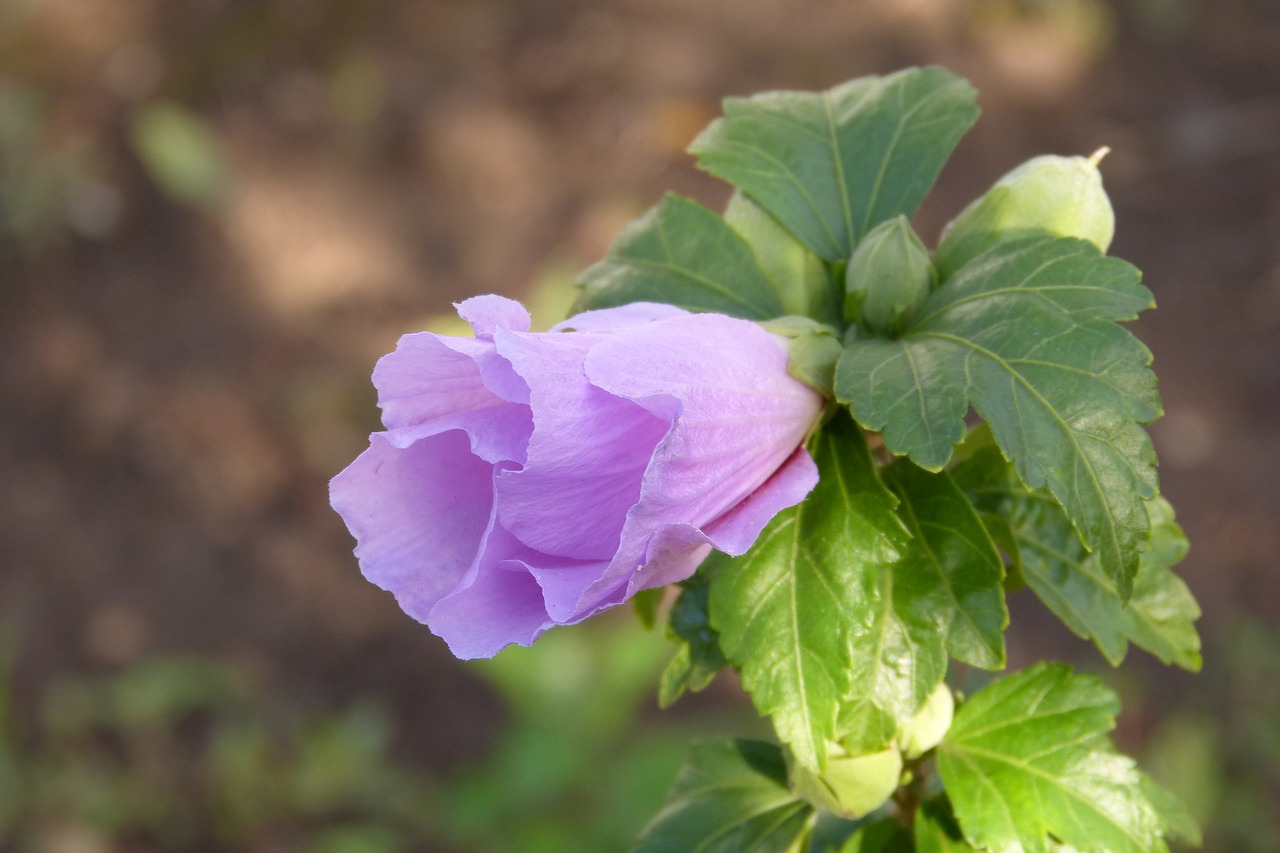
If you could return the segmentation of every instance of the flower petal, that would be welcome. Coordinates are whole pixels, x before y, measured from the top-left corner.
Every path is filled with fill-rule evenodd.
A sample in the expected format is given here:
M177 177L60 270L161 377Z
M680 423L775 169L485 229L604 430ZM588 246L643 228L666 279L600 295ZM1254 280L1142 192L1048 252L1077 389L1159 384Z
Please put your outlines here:
M552 327L550 332L612 332L622 329L690 314L687 310L663 303L637 302L615 307L583 312L573 316Z
M496 330L503 329L518 332L528 332L531 326L531 319L527 310L518 301L492 294L469 298L454 305L460 317L471 325L477 339L492 339Z
M603 339L589 334L514 334L500 331L494 339L499 351L529 384L534 425L524 469L501 473L495 485L500 518L507 529L539 552L579 560L608 560L616 550L627 513L639 498L644 471L668 425L635 404L604 392L588 382L582 368L589 349Z
M492 466L470 452L467 435L457 430L430 436L398 449L382 433L372 434L370 447L330 482L330 501L357 541L356 553L366 579L394 594L404 611L424 622L431 607L458 586L476 557L492 510Z
M379 360L373 374L385 425L391 432L391 442L401 448L426 436L454 429L463 429L470 435L472 451L489 462L508 460L522 463L533 425L527 406L515 404L496 393L486 382L527 396L527 390L506 361L497 355L491 342L444 338L426 332L402 336L395 351Z
M479 573L471 585L439 602L431 611L429 625L433 632L445 640L456 657L463 659L491 657L507 645L516 644L528 646L548 628L555 624L546 614L541 591L538 584L523 565L514 561L500 561Z
M655 414L671 418L674 424L657 449L645 475L641 498L628 516L615 562L593 592L610 587L644 560L653 534L668 525L685 523L705 530L764 485L797 449L822 410L823 397L786 373L787 352L773 336L751 322L702 313L622 332L594 347L586 361L586 372L594 385L637 402ZM777 501L759 503L761 512L727 520L723 529L730 545L743 550L743 534L754 528L754 520ZM789 500L805 481L791 479L791 471L782 482Z

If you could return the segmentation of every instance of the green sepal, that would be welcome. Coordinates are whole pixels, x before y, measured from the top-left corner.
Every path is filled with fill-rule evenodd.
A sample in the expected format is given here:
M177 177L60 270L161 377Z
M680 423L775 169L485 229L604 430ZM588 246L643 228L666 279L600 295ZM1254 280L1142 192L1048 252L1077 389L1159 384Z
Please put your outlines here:
M903 757L894 745L872 753L855 755L847 753L837 745L830 745L826 769L820 773L813 772L798 763L790 767L791 785L796 794L817 807L849 819L859 818L874 811L885 803L899 786L903 768Z

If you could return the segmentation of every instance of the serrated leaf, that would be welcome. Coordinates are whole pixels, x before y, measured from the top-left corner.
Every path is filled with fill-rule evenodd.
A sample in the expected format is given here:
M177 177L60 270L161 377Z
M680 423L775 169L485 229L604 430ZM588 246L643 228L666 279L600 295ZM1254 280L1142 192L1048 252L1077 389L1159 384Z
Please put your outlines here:
M895 499L882 485L861 432L847 416L839 416L820 433L811 448L820 472L819 484L805 502L776 516L747 555L734 559L711 578L710 615L726 657L737 666L759 712L771 716L776 730L803 766L822 771L828 744L850 725L862 725L869 716L882 717L877 742L865 748L861 740L848 747L854 753L873 751L891 740L898 719L911 717L941 678L946 664L941 632L929 609L914 607L932 591L927 577L897 577L895 568L910 542L894 511ZM858 699L855 710L840 704L851 697Z
M799 853L805 846L814 810L788 790L785 760L777 745L751 740L733 739L696 744L674 783L664 807L642 833L635 848L636 853L737 853L748 850L764 853Z
M888 76L859 78L824 92L781 91L725 100L724 115L704 131L690 147L701 168L743 190L821 257L832 263L847 260L861 237L877 224L900 214L911 215L929 190L956 143L977 119L976 93L966 81L940 68L908 69Z
M613 241L605 258L582 273L576 283L583 288L573 313L643 301L668 303L694 311L720 313L759 321L783 315L784 311L772 283L744 238L716 214L696 202L669 194L658 205L623 229Z
M1101 256L1090 243L1064 238L1036 238L1001 245L976 259L932 293L900 339L864 338L849 342L837 366L836 393L866 428L882 431L887 448L932 471L942 468L965 433L964 418L970 403L989 424L998 443L1031 487L1047 487L1064 508L1123 596L1128 596L1149 526L1143 500L1156 494L1155 457L1148 435L1140 425L1159 417L1160 405L1147 348L1114 321L1130 320L1153 303L1135 268L1125 262Z
M916 813L913 823L913 830L915 845L915 853L958 853L975 849L966 841L955 818L950 802L945 795L939 795L923 802Z
M1131 760L1113 752L1106 734L1113 728L1119 700L1096 677L1076 675L1065 665L1040 664L996 682L975 694L957 712L954 723L938 749L938 770L966 838L974 845L995 851L1039 852L1052 850L1051 837L1086 853L1154 853L1167 850L1158 813L1142 789L1141 776Z
M1176 795L1139 770L1143 794L1151 803L1165 828L1167 838L1179 840L1196 847L1202 846L1203 840L1201 830L1185 804Z
M921 571L929 574L936 588L947 630L947 652L954 658L985 669L1000 669L1005 665L1004 631L1009 621L1002 588L1003 564L992 538L967 497L945 472L929 473L903 459L885 469L886 482L900 500L899 512L915 542L912 554Z
M1152 526L1146 550L1142 553L1132 595L1126 605L1112 580L1102 571L1097 556L1088 554L1062 508L1046 492L1027 489L996 447L990 446L975 451L952 470L953 477L981 510L1003 519L1011 531L1025 580L1042 601L1077 635L1091 640L1112 665L1118 665L1126 655L1130 640L1162 660L1196 672L1201 667L1200 640L1194 625L1201 612L1187 586L1171 569L1186 555L1187 543L1167 501L1158 497L1146 503Z
M659 704L663 709L670 707L686 690L699 691L705 688L727 663L719 644L718 636L710 624L707 610L708 606L709 578L719 564L727 558L717 551L703 564L695 575L682 584L683 589L673 605L668 619L668 636L679 644L677 652L661 676L659 691Z

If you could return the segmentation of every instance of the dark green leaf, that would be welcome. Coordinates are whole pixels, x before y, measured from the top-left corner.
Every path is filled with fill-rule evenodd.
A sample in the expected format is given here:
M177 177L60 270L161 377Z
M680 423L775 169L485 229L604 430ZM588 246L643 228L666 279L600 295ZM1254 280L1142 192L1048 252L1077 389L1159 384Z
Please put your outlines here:
M797 853L804 849L813 815L812 808L794 796L788 788L786 766L781 750L776 745L755 741L736 739L708 742L693 746L689 759L671 789L665 806L642 833L635 849L638 853L736 853L749 850L761 853Z
M687 689L696 692L705 688L727 663L720 648L718 636L710 624L707 611L708 603L709 578L717 566L727 559L721 552L714 552L693 577L683 583L683 589L673 605L668 622L668 635L680 645L677 652L660 679L659 703L662 708L670 707Z
M784 313L770 277L764 272L747 242L719 216L693 201L669 195L646 214L623 229L615 239L604 259L586 270L576 282L583 288L574 313L642 301L664 302L695 311L715 312L759 321L780 316Z
M891 818L883 818L860 827L839 849L839 853L910 853L912 846L911 836L902 824Z
M1004 668L1005 655L1003 632L1009 622L1002 587L1003 565L992 538L970 502L945 472L931 474L903 459L885 470L887 483L900 499L899 512L916 543L911 555L919 571L928 575L937 591L942 617L947 627L947 653L969 664L989 669Z
M1142 426L1161 414L1148 349L1113 321L1129 320L1152 303L1136 269L1121 261L1102 257L1090 243L1064 238L1035 238L1001 245L969 264L931 295L900 339L866 338L850 341L837 367L836 392L865 427L882 431L886 446L931 471L943 467L964 434L964 417L970 404L988 422L999 445L1031 487L1047 487L1065 509L1124 597L1130 593L1141 547L1150 526L1142 499L1156 494L1155 454Z
M1003 519L1011 530L1025 579L1040 598L1077 635L1092 640L1109 662L1116 666L1124 659L1130 640L1165 661L1195 671L1201 667L1200 640L1193 624L1201 613L1189 590L1171 569L1185 554L1188 546L1167 502L1158 497L1145 504L1152 524L1148 548L1142 553L1132 596L1126 606L1112 580L1102 571L1097 556L1088 554L1060 506L1047 493L1028 489L996 447L990 445L974 452L954 468L951 474L981 510Z
M885 77L862 77L821 93L782 91L725 100L724 117L713 123L690 147L703 169L743 190L821 257L832 263L847 260L861 237L877 224L900 214L913 215L959 139L977 119L976 94L966 81L939 68L908 69Z
M973 845L994 850L1014 850L1041 853L1053 849L1050 836L1084 853L1154 853L1167 850L1158 813L1144 792L1140 775L1130 759L1114 753L1106 735L1113 727L1119 701L1096 677L1075 675L1064 665L1040 664L996 682L975 694L957 712L953 726L938 748L938 769L964 833Z
M641 623L646 629L651 630L657 625L658 613L664 594L664 589L659 587L640 591L632 597L632 604L637 617Z
M895 566L909 547L909 538L894 513L895 498L882 486L862 434L847 416L840 416L818 435L813 446L821 480L806 502L777 515L748 554L733 560L712 578L710 614L726 656L740 669L742 681L761 713L773 716L774 728L804 766L821 771L829 742L849 729L877 721L876 742L865 748L862 732L848 747L853 754L875 750L892 738L897 720L911 717L943 675L945 656L940 629L928 608L916 605L932 593L929 577L898 578Z
M913 826L916 853L957 853L974 849L965 839L956 821L949 801L944 794L923 802L916 814Z

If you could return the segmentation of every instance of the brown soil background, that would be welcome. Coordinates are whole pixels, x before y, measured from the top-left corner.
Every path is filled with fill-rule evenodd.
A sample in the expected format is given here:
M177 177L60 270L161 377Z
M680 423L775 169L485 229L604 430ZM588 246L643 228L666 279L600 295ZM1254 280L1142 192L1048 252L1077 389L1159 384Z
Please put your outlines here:
M729 191L694 168L683 148L717 112L720 97L774 88L816 89L914 64L942 64L974 81L984 110L916 220L925 238L1006 170L1039 153L1083 153L1111 145L1103 170L1119 221L1112 253L1140 266L1160 305L1135 327L1154 352L1167 415L1151 429L1162 460L1162 483L1194 547L1181 570L1205 610L1206 672L1197 677L1165 670L1138 651L1130 659L1143 688L1126 712L1121 736L1138 745L1163 711L1211 681L1235 625L1280 620L1280 6L1272 0L1033 3L989 0L867 0L860 2L737 0L429 0L422 2L235 0L49 1L0 13L0 97L27 86L50 104L40 151L74 150L87 163L64 182L55 211L24 230L0 227L0 621L23 639L16 683L20 699L62 673L108 671L156 652L187 650L234 661L304 702L328 704L371 691L389 696L413 732L407 753L435 768L451 767L482 754L503 714L497 700L433 637L359 577L346 531L327 505L326 480L361 449L377 418L367 376L375 358L452 301L485 291L518 296L548 271L579 270L600 257L616 229L671 189L717 207ZM222 200L201 210L179 204L157 188L130 145L130 116L156 97L183 103L213 127L234 179ZM1097 662L1090 649L1025 601L1014 611L1013 666L1044 656ZM29 163L0 163L10 182Z

